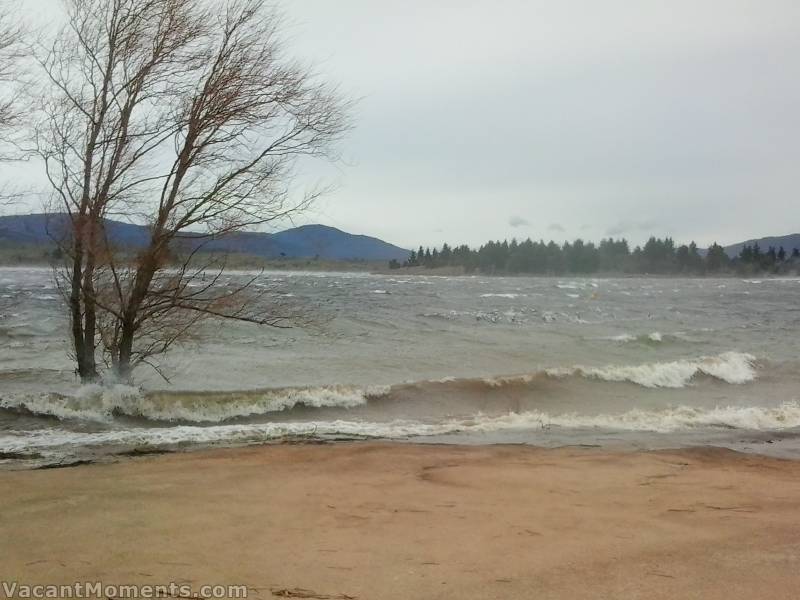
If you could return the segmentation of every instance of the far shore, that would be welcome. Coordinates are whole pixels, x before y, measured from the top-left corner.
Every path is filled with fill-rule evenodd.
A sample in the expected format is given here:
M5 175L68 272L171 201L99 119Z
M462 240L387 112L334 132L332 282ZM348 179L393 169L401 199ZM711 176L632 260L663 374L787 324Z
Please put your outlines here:
M544 274L522 273L489 273L477 271L468 272L462 267L449 266L432 268L421 266L390 268L389 261L343 260L332 260L320 258L266 258L233 252L223 256L226 270L231 272L248 270L313 272L326 273L359 273L406 277L416 276L465 277L557 278L584 279L630 279L643 278L666 279L745 279L749 278L766 279L776 279L798 277L798 272L777 274L759 273L720 272L707 275L692 273L682 274L678 273L656 274L609 271L590 273L550 273ZM54 264L52 257L53 247L40 245L21 245L14 247L0 244L0 268L52 268Z
M262 270L269 272L356 273L400 277L494 277L548 279L585 279L589 280L618 279L782 279L799 277L800 273L768 274L715 273L711 275L685 274L657 274L614 272L604 272L584 274L574 273L548 274L467 272L461 267L403 267L396 269L391 269L382 262L332 261L324 261L308 259L262 260L243 260L238 258L230 261L225 270L229 272ZM16 261L4 260L0 255L0 268L52 268L52 262L36 259Z
M343 600L626 598L657 599L795 599L800 588L800 463L709 448L675 451L637 452L590 448L545 449L520 446L469 447L379 443L273 445L154 456L55 470L0 472L0 569L4 580L30 584L64 584L101 581L105 584L165 585L171 582L249 586L248 598L302 598Z

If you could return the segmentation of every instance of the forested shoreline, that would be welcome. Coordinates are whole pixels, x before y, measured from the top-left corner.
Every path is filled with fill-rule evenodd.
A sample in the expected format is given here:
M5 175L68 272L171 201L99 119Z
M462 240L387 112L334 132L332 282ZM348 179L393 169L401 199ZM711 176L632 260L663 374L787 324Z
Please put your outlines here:
M663 239L652 237L642 246L631 247L627 240L608 238L597 244L580 240L562 243L526 240L491 241L475 249L466 245L452 246L445 244L432 248L421 247L413 252L404 263L394 260L389 263L390 270L420 267L431 269L444 268L462 268L466 273L555 275L564 274L582 275L604 273L664 275L785 274L796 271L800 265L800 249L794 248L788 250L782 247L762 249L758 244L746 245L737 257L730 257L721 245L714 243L707 251L701 251L695 243L679 246L669 237Z

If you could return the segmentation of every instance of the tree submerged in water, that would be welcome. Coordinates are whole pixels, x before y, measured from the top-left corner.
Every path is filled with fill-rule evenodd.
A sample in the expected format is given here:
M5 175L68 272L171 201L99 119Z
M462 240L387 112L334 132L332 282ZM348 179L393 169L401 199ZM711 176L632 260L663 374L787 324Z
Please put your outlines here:
M312 71L286 58L279 33L280 19L263 0L67 0L67 22L52 42L40 47L37 59L49 82L40 102L42 118L35 129L35 146L54 192L49 211L66 218L65 234L56 240L64 259L56 269L56 279L68 305L77 371L84 382L99 378L98 350L118 379L129 381L135 367L164 352L206 318L221 318L281 326L286 315L267 308L253 285L254 277L238 283L224 277L224 263L198 251L210 240L290 217L307 208L318 194L317 190L295 197L291 190L293 169L299 157L335 158L332 149L348 128L347 107L335 88L320 82ZM110 243L104 227L108 217L149 224L149 239L135 255Z

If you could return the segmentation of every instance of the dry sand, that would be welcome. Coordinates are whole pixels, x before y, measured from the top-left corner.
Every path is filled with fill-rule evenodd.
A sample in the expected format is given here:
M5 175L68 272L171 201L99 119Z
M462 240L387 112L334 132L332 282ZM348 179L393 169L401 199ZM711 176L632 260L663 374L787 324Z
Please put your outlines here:
M572 448L549 450L525 447L454 447L356 443L331 445L280 445L143 458L110 465L93 465L59 470L0 473L0 578L30 583L63 583L100 580L109 583L163 584L173 581L218 584L248 584L251 598L287 597L381 599L705 598L796 599L800 596L800 463L709 449L645 453Z

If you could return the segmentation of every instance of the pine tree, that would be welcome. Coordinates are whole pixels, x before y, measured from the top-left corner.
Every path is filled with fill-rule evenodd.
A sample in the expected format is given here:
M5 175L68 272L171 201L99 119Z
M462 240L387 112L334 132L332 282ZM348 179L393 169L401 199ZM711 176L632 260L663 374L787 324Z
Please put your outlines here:
M452 258L452 251L450 247L447 243L444 243L441 251L439 256L442 266L449 266L451 262Z
M412 250L409 257L406 262L406 266L411 267L417 266L418 262L417 261L417 256L416 251Z
M440 247L421 247L416 251L412 251L403 266L423 266L430 268L445 266L462 267L467 274L477 270L489 274L523 274L540 275L569 273L582 275L600 272L705 274L725 272L734 269L743 274L766 270L777 271L782 263L790 259L794 261L800 259L800 248L793 249L790 256L784 247L771 247L764 253L757 243L744 245L737 258L731 259L723 247L714 241L703 257L695 241L676 247L673 239L651 237L644 246L631 249L627 240L610 238L602 240L599 245L579 239L561 244L542 240L535 242L529 238L521 242L516 239L490 241L475 250L464 244L453 247L446 243Z
M762 268L773 269L777 261L777 253L774 247L769 247L768 252L764 256L762 263Z
M719 272L727 268L730 263L730 259L722 247L715 242L708 250L706 261L707 270L715 273Z
M740 252L739 257L740 262L747 264L753 262L753 252L752 248L748 245L744 245Z

